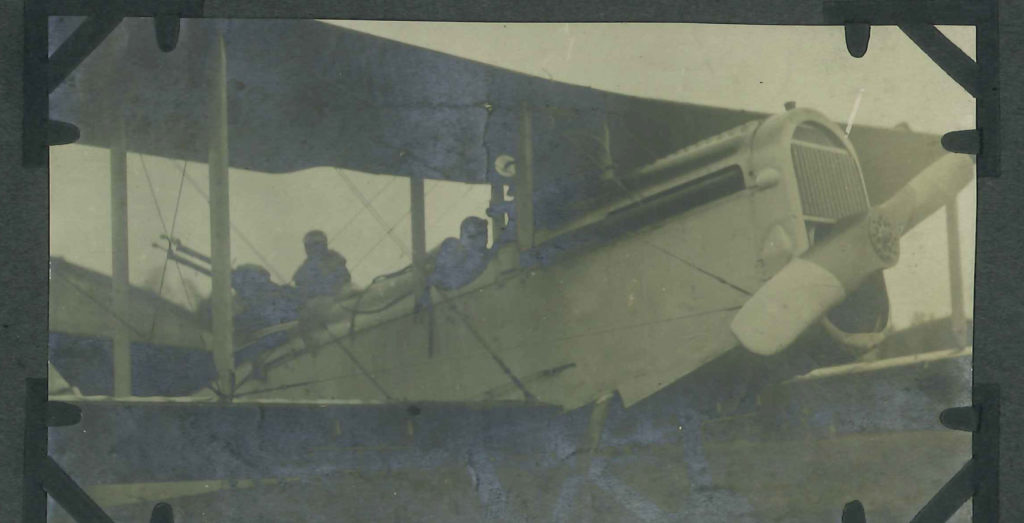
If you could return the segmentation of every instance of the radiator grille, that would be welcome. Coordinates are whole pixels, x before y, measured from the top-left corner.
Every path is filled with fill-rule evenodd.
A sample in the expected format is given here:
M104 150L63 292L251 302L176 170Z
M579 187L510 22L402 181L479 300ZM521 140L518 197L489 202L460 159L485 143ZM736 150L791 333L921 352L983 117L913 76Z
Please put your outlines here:
M868 210L868 202L855 159L846 149L794 140L791 146L795 172L799 189L804 215L831 220L836 220Z

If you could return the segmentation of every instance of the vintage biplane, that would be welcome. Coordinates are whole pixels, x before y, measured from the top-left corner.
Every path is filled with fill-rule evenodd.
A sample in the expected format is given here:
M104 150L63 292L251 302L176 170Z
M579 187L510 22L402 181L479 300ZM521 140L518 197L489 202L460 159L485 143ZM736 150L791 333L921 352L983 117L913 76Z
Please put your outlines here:
M132 370L128 396L153 372L172 385L158 395L199 402L326 404L527 404L571 410L617 397L628 408L705 367L718 369L710 384L728 377L753 388L810 370L806 363L777 370L790 354L817 361L850 361L870 352L888 333L889 305L882 270L898 262L900 236L947 203L975 176L972 157L944 152L939 136L861 125L846 130L811 108L791 106L769 114L634 97L539 78L314 21L184 21L175 50L160 51L149 20L127 20L51 95L51 116L79 127L81 144L210 164L213 301L213 327L170 305L172 323L123 335L138 350L190 356L157 358L153 371ZM239 337L232 330L226 182L228 167L281 175L320 165L410 178L413 262L288 323ZM425 178L491 186L492 206L511 210L492 217L486 266L465 286L446 289L428 285L438 254L424 248L423 185ZM109 319L82 319L91 306L68 299L90 280L93 290L107 285L101 277L67 268L51 300L51 342L71 333L101 337L111 329ZM128 299L140 317L160 299L136 290ZM71 385L76 385L73 368L60 368L69 347L54 346L52 360ZM263 336L276 340L255 358L235 357Z
M887 326L887 297L880 271L898 261L898 237L952 198L974 175L970 157L945 154L937 136L855 125L849 135L814 109L794 108L772 115L630 97L541 79L316 22L260 22L261 31L246 30L240 21L184 23L177 50L161 53L146 21L125 21L123 36L99 48L52 98L52 114L81 128L81 143L111 147L123 132L125 150L206 163L212 148L224 147L226 166L280 174L323 165L409 177L414 185L429 177L491 185L495 205L505 203L505 188L514 187L513 212L493 219L491 256L485 271L463 288L443 290L424 285L433 261L422 245L422 201L412 203L414 266L342 298L258 362L235 368L233 358L220 358L218 372L232 374L225 397L427 401L528 400L574 408L616 392L631 405L739 345L764 355L779 353L821 324L841 344L870 345ZM519 161L495 167L498 157ZM214 354L243 347L213 347Z

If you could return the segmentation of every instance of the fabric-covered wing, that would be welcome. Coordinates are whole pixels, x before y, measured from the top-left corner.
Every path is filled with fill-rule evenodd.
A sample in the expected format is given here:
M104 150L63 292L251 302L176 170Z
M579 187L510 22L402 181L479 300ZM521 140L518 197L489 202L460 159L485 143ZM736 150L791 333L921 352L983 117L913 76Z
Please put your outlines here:
M157 50L150 19L127 19L51 97L51 117L80 126L83 144L107 146L114 114L124 114L130 151L205 163L207 156L207 102L210 90L210 58L218 35L223 35L227 52L230 150L231 167L270 173L288 173L319 166L331 166L366 172L487 183L497 155L518 153L519 109L528 104L533 110L536 227L553 229L566 219L568 196L583 206L617 189L597 182L599 175L611 165L620 176L671 152L751 120L765 118L766 114L628 96L552 81L314 21L282 20L183 20L178 48L168 54ZM942 152L938 137L890 129L856 127L851 137L859 152L872 201L882 201ZM51 28L55 43L63 40L70 28L56 23Z

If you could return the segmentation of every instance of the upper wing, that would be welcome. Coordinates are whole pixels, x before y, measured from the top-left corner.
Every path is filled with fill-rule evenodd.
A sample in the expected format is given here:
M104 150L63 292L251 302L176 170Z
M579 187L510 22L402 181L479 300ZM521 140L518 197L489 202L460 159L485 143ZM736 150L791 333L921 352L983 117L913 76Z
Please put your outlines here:
M226 47L231 167L282 174L319 166L332 166L365 172L455 180L472 183L486 183L497 155L518 153L519 111L524 104L532 107L537 228L551 227L563 218L559 213L568 197L585 203L595 189L594 179L611 164L619 176L700 140L767 114L628 96L552 81L314 21L282 20L183 20L178 48L169 54L158 51L149 19L127 19L51 97L51 115L79 126L82 144L109 146L114 114L124 114L129 151L205 163L208 155L207 114L213 52L218 35L223 35ZM881 202L942 153L938 137L890 129L857 126L850 136L859 153L872 201Z

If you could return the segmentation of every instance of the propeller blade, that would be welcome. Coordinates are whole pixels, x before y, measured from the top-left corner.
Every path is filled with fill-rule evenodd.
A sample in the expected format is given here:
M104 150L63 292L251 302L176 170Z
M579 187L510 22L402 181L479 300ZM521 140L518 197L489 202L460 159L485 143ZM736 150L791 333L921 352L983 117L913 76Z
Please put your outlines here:
M747 301L733 320L730 327L741 343L753 352L765 355L775 354L785 348L829 310L840 303L872 273L895 265L899 257L899 239L909 230L957 196L974 176L974 159L968 156L948 154L927 167L887 201L870 210L866 216L811 248L802 256L794 259L770 279Z

